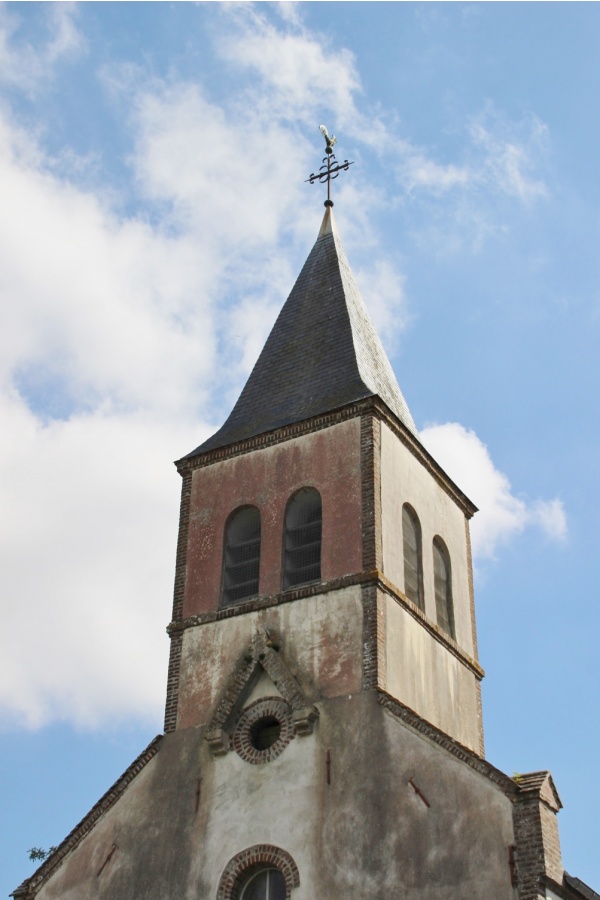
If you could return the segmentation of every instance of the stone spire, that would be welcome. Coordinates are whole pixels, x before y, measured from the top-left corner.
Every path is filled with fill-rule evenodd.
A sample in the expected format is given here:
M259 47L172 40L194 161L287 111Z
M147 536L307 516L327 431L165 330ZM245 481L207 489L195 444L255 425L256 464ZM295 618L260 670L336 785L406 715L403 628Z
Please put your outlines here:
M407 405L401 393L390 363L370 319L345 255L335 223L332 208L328 207L316 242L274 326L247 382L227 421L215 434L187 456L193 456L331 411L377 394L408 430L416 435L416 429Z

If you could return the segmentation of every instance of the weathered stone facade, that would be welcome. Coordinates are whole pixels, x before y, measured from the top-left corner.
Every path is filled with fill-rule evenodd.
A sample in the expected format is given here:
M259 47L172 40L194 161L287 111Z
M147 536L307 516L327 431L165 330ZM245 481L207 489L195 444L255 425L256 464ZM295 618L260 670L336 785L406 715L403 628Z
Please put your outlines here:
M289 900L388 900L534 900L598 896L563 872L556 818L561 804L548 772L509 778L485 761L470 548L468 523L476 508L419 444L410 416L356 295L328 213L310 264L293 292L294 313L268 338L274 359L288 359L282 349L299 309L310 319L312 302L336 304L336 322L346 322L346 349L336 356L333 388L345 403L324 410L328 376L311 367L309 386L293 386L313 414L300 420L281 391L271 429L256 433L256 420L244 425L261 378L273 362L263 356L229 426L177 464L183 479L164 736L159 736L40 868L13 895L18 898L97 900L242 900L247 873L276 869ZM321 496L320 578L283 590L285 516L289 497L309 486ZM231 512L250 506L259 511L261 524L258 591L234 603L223 603L224 537ZM409 600L401 523L405 503L419 515L423 605ZM442 538L451 560L452 633L437 617L439 585L434 574L432 545ZM330 340L332 327L305 322L303 331ZM262 402L261 417L272 413Z

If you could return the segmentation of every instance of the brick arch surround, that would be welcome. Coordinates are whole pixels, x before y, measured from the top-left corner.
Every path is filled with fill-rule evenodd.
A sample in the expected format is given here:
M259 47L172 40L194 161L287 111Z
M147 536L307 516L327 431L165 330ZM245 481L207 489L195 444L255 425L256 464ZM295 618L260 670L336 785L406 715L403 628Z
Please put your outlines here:
M285 851L273 845L259 844L242 851L230 860L226 866L221 878L217 893L217 900L237 900L243 886L243 878L251 869L261 866L278 868L284 876L286 887L286 900L290 900L292 890L300 884L299 871L291 855Z

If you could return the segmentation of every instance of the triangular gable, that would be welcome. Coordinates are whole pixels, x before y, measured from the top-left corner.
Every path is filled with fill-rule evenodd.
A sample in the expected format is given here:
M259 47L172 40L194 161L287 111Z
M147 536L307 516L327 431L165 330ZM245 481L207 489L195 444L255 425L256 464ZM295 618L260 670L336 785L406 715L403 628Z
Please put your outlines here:
M318 715L318 711L308 700L280 654L276 644L269 632L266 631L255 636L250 645L239 660L209 724L205 737L214 756L225 755L230 749L231 737L235 723L251 692L263 673L267 674L281 696L290 706L295 735L304 735L312 733L314 722Z
M551 775L549 771L540 771L536 772L515 775L514 779L522 792L531 792L537 794L541 800L555 812L562 808L562 803L559 796Z

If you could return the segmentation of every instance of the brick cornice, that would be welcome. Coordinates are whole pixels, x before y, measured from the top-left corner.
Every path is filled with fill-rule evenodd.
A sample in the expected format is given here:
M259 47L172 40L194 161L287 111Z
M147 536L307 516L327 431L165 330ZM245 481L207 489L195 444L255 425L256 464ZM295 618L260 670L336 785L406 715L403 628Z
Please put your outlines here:
M444 633L413 603L406 598L382 573L375 569L342 577L326 582L313 584L288 591L256 598L245 603L191 616L177 621L172 621L167 627L167 632L173 639L189 628L200 626L295 601L307 597L315 596L341 590L356 585L376 588L391 597L425 628L435 640L441 644L479 679L484 677L484 670L451 638Z
M179 460L175 464L180 474L257 450L263 449L291 439L315 432L350 419L371 414L384 422L430 473L443 490L454 500L469 519L478 509L449 477L419 441L400 421L391 411L382 399L375 395L362 401L333 410L328 413L285 426L270 432L263 433L233 444L191 457L185 457Z
M186 471L208 466L218 462L278 444L294 438L313 433L359 416L371 409L373 402L373 397L366 400L340 408L323 415L318 416L285 426L281 428L254 436L245 440L192 457L185 457L175 462L176 466L181 475Z

